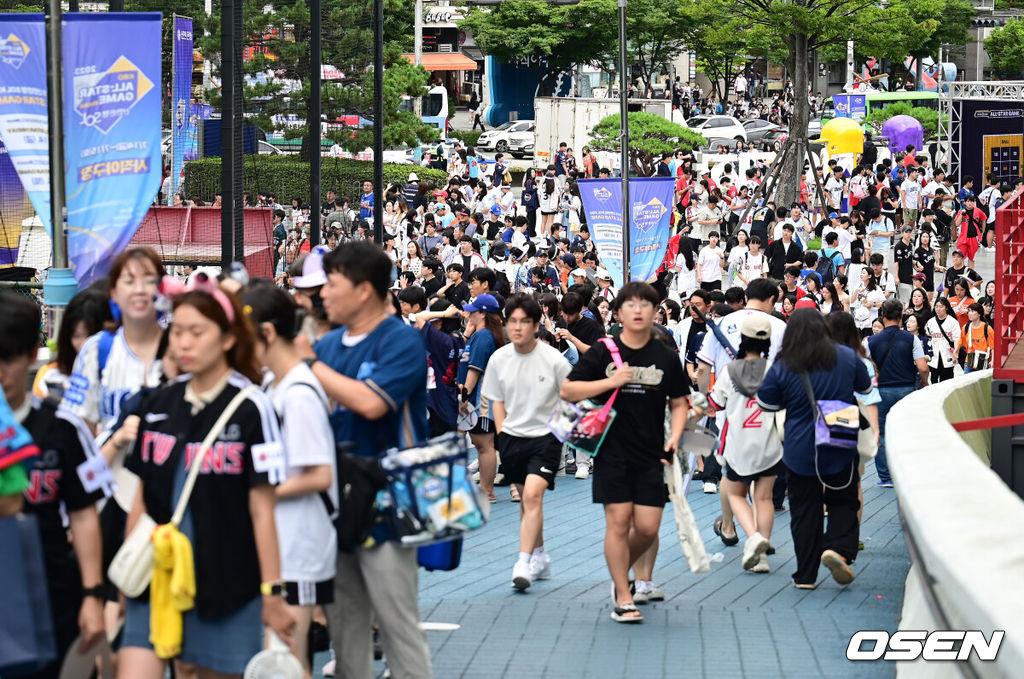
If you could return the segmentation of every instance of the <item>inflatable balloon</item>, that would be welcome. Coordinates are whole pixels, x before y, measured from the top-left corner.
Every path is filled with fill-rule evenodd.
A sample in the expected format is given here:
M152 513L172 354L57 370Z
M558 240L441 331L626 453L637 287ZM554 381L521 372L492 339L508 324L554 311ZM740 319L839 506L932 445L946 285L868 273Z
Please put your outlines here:
M897 115L884 122L881 135L888 138L888 147L893 153L906 151L906 146L912 144L919 153L923 147L924 136L922 124L912 116L906 115Z
M822 127L821 138L817 141L825 144L829 155L833 156L850 153L856 154L863 152L863 133L860 123L849 118L836 118L829 121Z

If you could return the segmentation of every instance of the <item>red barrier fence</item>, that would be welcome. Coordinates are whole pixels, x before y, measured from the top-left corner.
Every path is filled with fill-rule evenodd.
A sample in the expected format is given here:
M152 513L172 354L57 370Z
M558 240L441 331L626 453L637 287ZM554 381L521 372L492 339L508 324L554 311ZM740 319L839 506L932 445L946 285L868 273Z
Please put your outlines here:
M1024 343L1020 342L1024 332L1024 194L1019 194L1002 205L996 212L996 251L995 282L996 287L994 315L996 337L993 362L994 379L1007 379L1024 383Z
M151 207L131 242L132 246L145 246L154 249L168 265L220 265L222 260L221 237L221 207L174 207L156 206ZM273 278L272 231L272 210L268 208L246 208L244 212L244 263L252 277Z

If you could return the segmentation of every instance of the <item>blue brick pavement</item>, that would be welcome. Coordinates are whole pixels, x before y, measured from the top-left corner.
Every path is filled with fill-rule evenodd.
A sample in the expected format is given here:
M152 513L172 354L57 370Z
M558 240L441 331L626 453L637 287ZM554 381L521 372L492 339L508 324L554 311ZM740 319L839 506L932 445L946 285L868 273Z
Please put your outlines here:
M509 502L507 489L500 487L489 525L466 540L461 568L449 573L420 571L421 617L424 621L456 623L461 627L453 632L427 632L437 679L512 677L588 678L721 677L884 677L896 674L893 665L853 663L844 658L849 637L859 629L897 629L909 560L898 519L894 491L876 488L873 464L864 478L865 504L861 535L866 547L854 566L857 578L850 587L839 587L822 567L816 591L795 590L790 581L795 566L787 512L777 513L772 541L778 553L768 558L773 571L768 575L744 572L740 566L741 546L725 548L710 526L720 511L718 495L703 495L700 483L692 482L688 498L710 556L721 551L725 561L712 564L709 573L692 574L680 552L671 511L665 511L655 577L667 600L642 607L646 622L640 625L621 625L610 620L609 579L603 559L603 513L590 499L591 482L559 477L555 491L545 496L545 542L552 559L553 578L536 583L525 593L516 593L509 584L518 549L518 505Z

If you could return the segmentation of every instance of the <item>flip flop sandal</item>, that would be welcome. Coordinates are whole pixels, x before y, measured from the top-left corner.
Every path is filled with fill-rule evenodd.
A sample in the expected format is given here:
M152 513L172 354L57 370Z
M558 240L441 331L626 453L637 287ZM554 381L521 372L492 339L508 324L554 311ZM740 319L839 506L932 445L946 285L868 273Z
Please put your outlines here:
M713 529L715 533L721 540L725 546L734 546L739 543L739 538L738 534L728 537L722 531L723 520L722 520L721 516L715 520Z
M620 606L616 606L611 613L611 618L615 621L621 623L641 623L644 619L642 614L635 604L631 603Z
M510 498L513 503L519 503L521 500L520 494L515 486L510 486Z

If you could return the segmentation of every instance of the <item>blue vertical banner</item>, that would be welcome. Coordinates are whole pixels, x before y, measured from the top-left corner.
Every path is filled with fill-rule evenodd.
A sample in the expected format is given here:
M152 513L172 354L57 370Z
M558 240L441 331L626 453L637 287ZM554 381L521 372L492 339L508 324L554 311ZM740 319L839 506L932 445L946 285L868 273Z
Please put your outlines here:
M670 177L652 177L630 179L631 222L629 230L630 280L646 281L660 267L670 235L671 210L674 188L674 179ZM621 178L581 179L578 183L588 225L603 265L609 272L616 287L621 288L624 280L623 263L622 199Z
M50 223L49 139L47 105L45 26L43 14L0 14L0 137L6 147L9 159L29 196L32 205L49 232Z
M107 274L112 259L127 247L153 201L161 182L161 13L155 13L64 14L63 29L65 159L68 212L68 251L76 278L82 287Z
M197 149L196 118L193 111L191 94L193 67L193 35L192 19L175 15L173 19L172 54L172 153L170 173L171 181L171 191L164 197L167 205L173 205L173 197L180 189L184 161L188 153L194 156Z

